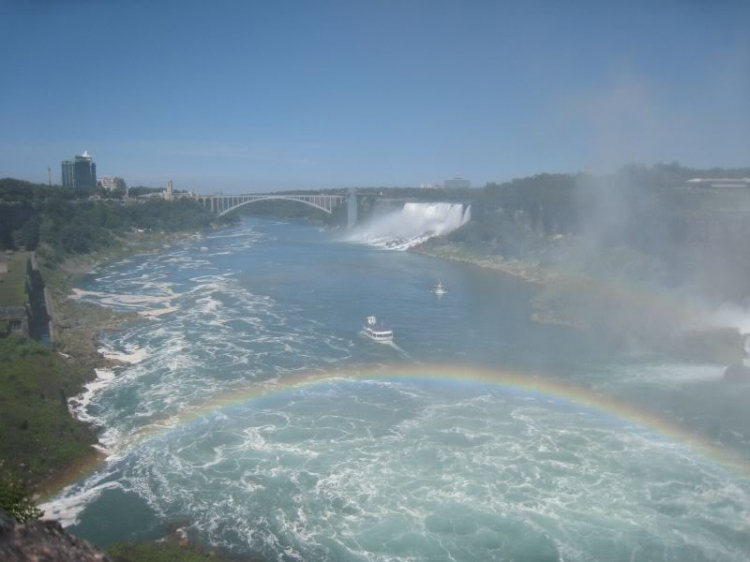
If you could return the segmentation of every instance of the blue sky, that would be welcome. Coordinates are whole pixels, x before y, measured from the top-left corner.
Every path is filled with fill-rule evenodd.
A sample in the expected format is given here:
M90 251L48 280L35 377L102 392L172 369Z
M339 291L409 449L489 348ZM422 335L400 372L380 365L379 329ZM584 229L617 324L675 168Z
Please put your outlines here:
M54 181L60 181L60 161L88 149L94 156L100 175L120 175L131 185L160 185L171 177L177 187L209 191L246 192L270 189L381 185L417 185L460 175L477 185L545 171L610 170L626 162L678 161L693 166L750 166L750 2L710 1L653 2L561 1L526 2L413 0L271 1L42 1L0 0L0 175L45 182L47 165L52 166Z

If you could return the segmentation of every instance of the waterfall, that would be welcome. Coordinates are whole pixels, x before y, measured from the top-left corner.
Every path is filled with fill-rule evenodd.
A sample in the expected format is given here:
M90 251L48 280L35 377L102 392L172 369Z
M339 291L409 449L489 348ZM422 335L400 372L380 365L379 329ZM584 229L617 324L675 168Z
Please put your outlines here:
M346 239L347 241L367 244L390 249L402 251L419 244L432 237L446 234L460 227L470 219L470 207L459 203L406 203L403 208L375 215L353 229Z

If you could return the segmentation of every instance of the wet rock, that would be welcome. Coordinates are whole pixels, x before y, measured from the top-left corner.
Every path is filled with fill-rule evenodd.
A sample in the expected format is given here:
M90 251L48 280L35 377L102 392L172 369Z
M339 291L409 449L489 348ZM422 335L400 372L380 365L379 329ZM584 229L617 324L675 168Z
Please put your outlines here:
M0 510L0 560L11 562L19 561L58 562L112 562L112 558L97 550L87 542L76 538L64 531L57 521L35 521L24 524L18 523L4 512Z

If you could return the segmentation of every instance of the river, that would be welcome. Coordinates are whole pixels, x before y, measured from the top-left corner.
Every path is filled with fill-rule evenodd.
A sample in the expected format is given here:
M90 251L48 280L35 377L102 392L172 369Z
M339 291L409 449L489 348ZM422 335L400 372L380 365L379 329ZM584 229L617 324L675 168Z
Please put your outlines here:
M247 218L240 225L94 270L78 287L77 298L139 313L145 318L102 336L102 352L128 363L114 372L102 372L88 392L71 402L79 415L98 425L107 461L43 507L77 535L103 547L122 540L150 540L175 532L198 544L241 558L314 561L569 560L747 560L750 549L750 509L748 388L722 384L723 366L682 363L665 357L617 352L590 334L531 322L530 287L517 280L471 266L340 240L339 235L313 226ZM395 331L394 346L375 343L359 334L365 317L374 313ZM450 290L441 299L430 293L438 279Z

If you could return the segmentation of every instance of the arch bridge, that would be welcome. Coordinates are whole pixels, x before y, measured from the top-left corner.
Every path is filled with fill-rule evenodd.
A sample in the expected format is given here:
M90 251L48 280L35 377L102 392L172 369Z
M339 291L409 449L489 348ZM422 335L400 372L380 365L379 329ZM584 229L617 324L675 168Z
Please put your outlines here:
M243 206L260 201L274 200L293 201L307 205L320 210L330 215L336 207L346 202L348 196L339 194L320 194L300 195L262 194L232 195L214 195L198 196L197 200L219 216L225 215Z

